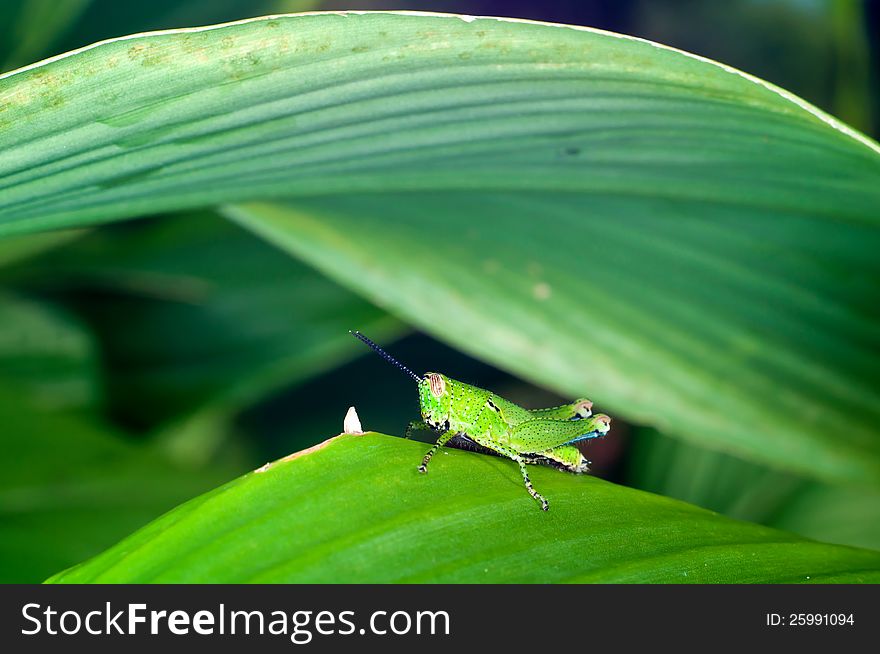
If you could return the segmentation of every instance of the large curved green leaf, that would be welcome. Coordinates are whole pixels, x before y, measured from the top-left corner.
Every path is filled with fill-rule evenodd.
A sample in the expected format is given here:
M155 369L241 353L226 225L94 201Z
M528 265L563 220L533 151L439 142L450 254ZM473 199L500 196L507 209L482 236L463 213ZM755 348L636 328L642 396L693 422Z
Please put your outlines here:
M534 469L533 482L551 501L550 511L544 513L526 493L515 464L499 458L452 450L437 454L426 477L415 471L427 445L377 434L341 436L235 480L172 511L94 559L53 577L54 582L781 582L880 582L880 552L822 544L786 533L733 520L686 504L585 476L579 477L545 468Z
M249 223L396 312L460 347L571 395L591 394L615 412L709 445L827 479L876 484L880 481L877 322L880 179L880 146L794 96L730 68L648 42L586 29L503 20L421 15L345 13L268 18L231 25L118 39L0 78L0 234L113 219L151 211L270 196L342 195L341 199L297 203L292 215L251 215Z
M874 224L880 147L797 98L729 68L652 43L592 30L508 20L393 13L330 13L259 19L209 28L180 30L114 39L0 77L0 227L7 233L243 198L365 190L462 189L533 189L723 203L747 209L775 209Z

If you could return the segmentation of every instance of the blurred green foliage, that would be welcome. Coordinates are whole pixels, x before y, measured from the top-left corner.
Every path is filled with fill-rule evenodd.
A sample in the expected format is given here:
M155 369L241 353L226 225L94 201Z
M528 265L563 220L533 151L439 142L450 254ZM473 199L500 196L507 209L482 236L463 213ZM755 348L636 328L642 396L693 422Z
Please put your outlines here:
M361 351L347 334L348 325L357 324L381 337L403 330L385 313L212 213L145 220L93 231L66 247L33 257L0 275L16 287L68 306L86 322L101 345L107 412L122 425L138 431L155 429L210 403L219 403L232 413L271 393L278 384L289 385L334 367Z

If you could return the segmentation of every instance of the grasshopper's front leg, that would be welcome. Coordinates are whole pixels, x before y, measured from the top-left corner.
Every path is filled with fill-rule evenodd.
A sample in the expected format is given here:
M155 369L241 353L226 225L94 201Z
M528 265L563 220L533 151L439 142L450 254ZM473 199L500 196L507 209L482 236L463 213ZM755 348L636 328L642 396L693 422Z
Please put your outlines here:
M436 436L443 433L421 421L411 421L408 425L405 431L404 439L409 439L421 432L430 432Z
M454 432L447 430L441 434L436 442L424 457L422 463L417 470L421 473L427 473L427 465L437 450L449 441L455 434Z

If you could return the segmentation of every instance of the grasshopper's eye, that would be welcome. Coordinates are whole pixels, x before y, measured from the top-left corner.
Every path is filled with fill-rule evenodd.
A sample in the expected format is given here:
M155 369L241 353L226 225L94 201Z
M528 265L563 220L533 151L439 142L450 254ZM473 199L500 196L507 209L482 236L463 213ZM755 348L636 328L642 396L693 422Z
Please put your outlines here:
M589 418L592 414L592 408L593 404L589 399L584 399L577 403L575 410L576 415L580 418Z
M435 397L440 398L445 392L445 382L442 376L432 372L428 377L429 384L431 392Z

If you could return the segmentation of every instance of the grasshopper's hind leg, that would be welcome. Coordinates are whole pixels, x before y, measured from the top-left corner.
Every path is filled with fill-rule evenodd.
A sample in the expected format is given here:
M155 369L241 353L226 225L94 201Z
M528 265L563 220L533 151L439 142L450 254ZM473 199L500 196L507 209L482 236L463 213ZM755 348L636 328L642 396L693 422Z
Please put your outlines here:
M534 418L543 419L570 420L578 420L591 417L593 404L588 398L581 398L571 403L559 406L553 407L529 410Z
M421 473L427 473L427 465L437 450L449 441L455 434L451 431L444 431L425 456L421 464L417 470Z
M541 509L545 511L549 510L549 503L542 495L535 490L530 479L526 466L526 460L514 450L506 446L496 442L492 442L487 439L476 437L471 438L480 445L516 462L519 466L526 489L531 496L541 504Z
M589 472L590 461L584 457L577 447L570 445L565 445L531 454L527 454L523 455L525 463L546 465L577 474Z

